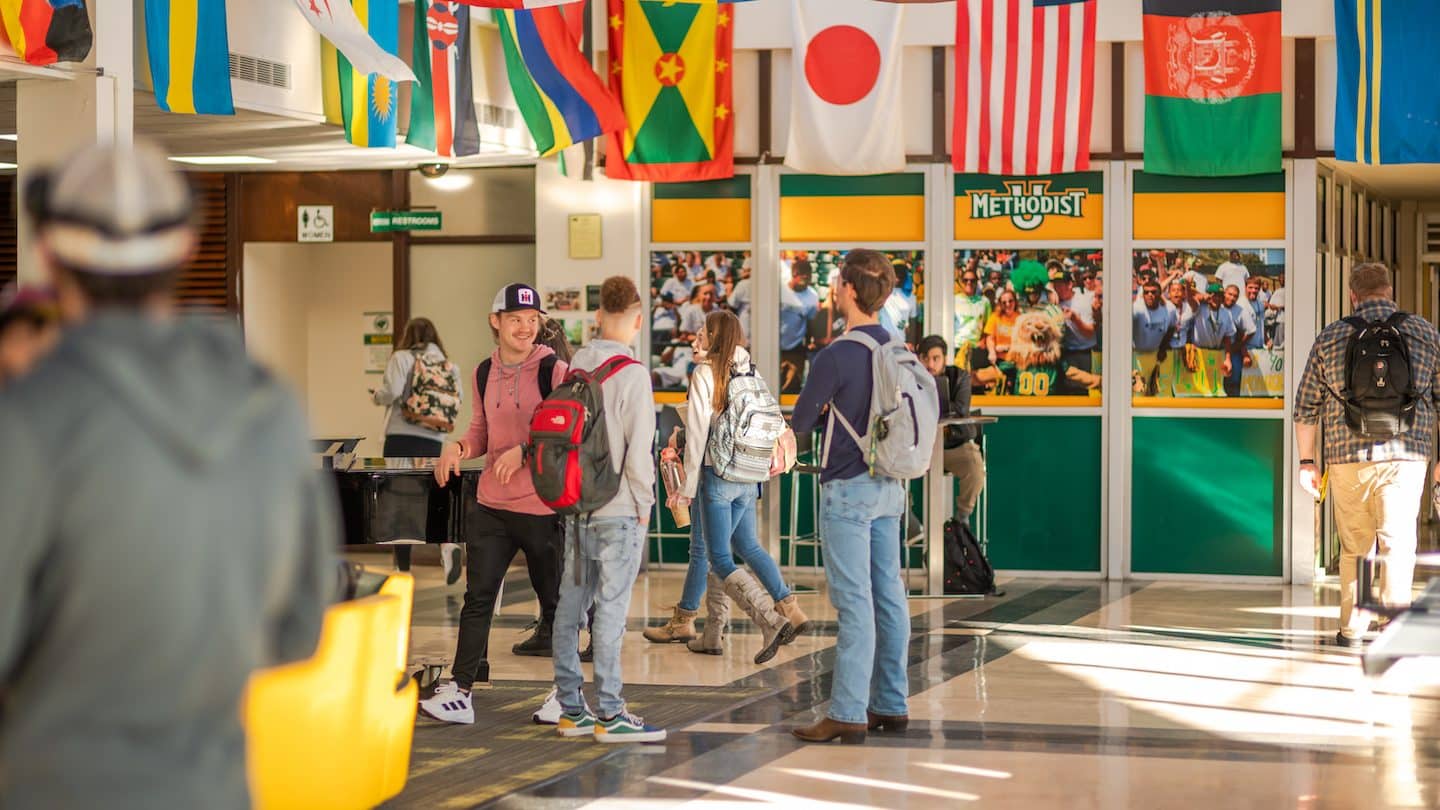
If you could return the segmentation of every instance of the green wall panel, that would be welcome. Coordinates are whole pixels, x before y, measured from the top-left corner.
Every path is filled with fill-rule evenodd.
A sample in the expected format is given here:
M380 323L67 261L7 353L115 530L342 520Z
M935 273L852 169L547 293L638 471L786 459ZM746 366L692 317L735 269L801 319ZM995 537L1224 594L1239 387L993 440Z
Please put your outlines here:
M1099 416L1001 416L998 422L985 428L989 495L987 556L996 569L1090 572L1101 570L1101 421Z
M1133 442L1131 571L1138 573L1158 573L1279 576L1283 574L1282 500L1284 423L1277 419L1143 417L1134 419Z

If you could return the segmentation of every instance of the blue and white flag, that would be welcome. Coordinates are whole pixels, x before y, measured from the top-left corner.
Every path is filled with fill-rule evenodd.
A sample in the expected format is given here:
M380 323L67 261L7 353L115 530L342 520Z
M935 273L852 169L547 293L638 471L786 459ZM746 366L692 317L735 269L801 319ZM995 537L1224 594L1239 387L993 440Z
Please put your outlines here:
M1335 128L1336 159L1371 164L1440 163L1440 88L1434 50L1440 39L1440 8L1431 0L1335 0L1335 16L1338 56Z

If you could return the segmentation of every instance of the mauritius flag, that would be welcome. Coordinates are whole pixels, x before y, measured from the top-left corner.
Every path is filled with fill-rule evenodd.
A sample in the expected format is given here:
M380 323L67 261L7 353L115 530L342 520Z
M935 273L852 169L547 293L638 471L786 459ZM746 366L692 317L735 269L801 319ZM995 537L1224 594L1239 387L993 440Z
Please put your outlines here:
M669 182L706 180L733 177L734 108L732 94L734 10L727 4L680 2L671 0L608 0L608 21L611 89L622 99L627 127L609 139L606 173L610 178Z
M478 154L480 143L471 67L471 36L470 9L466 6L444 0L415 0L413 68L418 80L411 93L410 120L406 142L444 156L464 156Z
M343 53L337 51L338 89L341 117L348 141L357 146L395 148L397 136L397 84L381 74L362 74L355 70ZM390 54L398 54L399 24L398 0L349 0L357 17L376 44Z
M1143 0L1146 97L1144 154L1146 172L1174 175L1225 176L1256 174L1281 171L1281 0Z
M46 65L58 62L82 62L89 54L93 39L87 10L84 0L0 0L0 35L27 64Z

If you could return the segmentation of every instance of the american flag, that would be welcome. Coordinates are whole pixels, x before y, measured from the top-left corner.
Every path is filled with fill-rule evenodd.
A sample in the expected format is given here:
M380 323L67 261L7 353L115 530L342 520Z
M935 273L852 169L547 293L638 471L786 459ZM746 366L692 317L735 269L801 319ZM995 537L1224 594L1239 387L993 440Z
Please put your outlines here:
M1094 89L1096 0L957 0L957 36L953 161L956 172L1036 175L1087 169Z

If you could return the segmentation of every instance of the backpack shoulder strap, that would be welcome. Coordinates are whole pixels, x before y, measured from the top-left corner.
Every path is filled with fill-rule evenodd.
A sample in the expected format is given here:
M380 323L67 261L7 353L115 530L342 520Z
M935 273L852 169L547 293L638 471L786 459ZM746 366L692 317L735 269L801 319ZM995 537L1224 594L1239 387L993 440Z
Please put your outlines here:
M1349 315L1341 320L1353 327L1357 332L1362 331L1370 326L1369 322L1357 315Z
M881 344L868 334L857 329L852 329L843 334L836 342L843 341L850 341L859 343L868 349L873 352L879 349Z
M488 382L488 378L493 364L492 359L487 359L480 363L476 370L477 406L483 409Z
M547 398L553 389L554 370L559 358L552 354L541 359L538 370L538 383L541 399Z
M1383 322L1386 325L1397 329L1410 318L1410 314L1406 312L1398 310Z
M594 370L593 375L598 383L603 384L620 371L631 365L638 365L638 361L633 358L623 355L614 355Z

